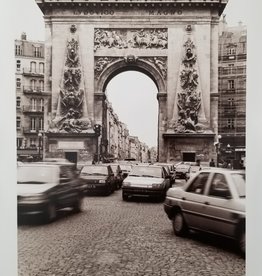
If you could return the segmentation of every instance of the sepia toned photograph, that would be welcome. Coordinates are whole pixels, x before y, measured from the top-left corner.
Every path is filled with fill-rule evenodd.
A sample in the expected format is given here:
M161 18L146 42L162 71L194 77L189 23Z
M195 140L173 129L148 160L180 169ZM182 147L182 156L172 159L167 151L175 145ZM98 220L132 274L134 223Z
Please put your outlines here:
M12 39L13 61L14 116L16 124L13 137L15 164L15 233L16 237L14 270L18 276L188 276L194 275L246 276L248 256L246 237L246 171L248 167L247 138L247 95L249 31L246 12L248 5L246 0L135 0L22 0L16 5L17 23L13 27L16 38Z

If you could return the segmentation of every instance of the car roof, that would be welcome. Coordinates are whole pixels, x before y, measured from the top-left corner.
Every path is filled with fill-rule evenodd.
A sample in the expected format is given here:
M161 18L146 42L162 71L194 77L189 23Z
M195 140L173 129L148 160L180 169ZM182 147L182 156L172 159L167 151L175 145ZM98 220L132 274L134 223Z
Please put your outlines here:
M212 167L204 167L206 168L202 168L200 172L214 172L219 173L217 172L224 173L245 173L245 170L234 170L226 168Z
M48 168L52 167L56 167L56 168L60 167L60 164L52 163L53 164L41 162L33 163L35 162L27 162L29 163L24 163L18 166L21 168L24 167L37 167L35 168L41 167L39 168L44 167L48 167Z

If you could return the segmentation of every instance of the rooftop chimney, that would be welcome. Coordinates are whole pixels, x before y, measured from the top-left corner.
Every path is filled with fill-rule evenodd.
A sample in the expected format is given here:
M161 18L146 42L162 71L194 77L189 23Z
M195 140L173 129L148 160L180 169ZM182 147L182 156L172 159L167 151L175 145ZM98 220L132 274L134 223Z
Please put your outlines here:
M24 31L21 35L21 40L26 40L27 39L26 34Z

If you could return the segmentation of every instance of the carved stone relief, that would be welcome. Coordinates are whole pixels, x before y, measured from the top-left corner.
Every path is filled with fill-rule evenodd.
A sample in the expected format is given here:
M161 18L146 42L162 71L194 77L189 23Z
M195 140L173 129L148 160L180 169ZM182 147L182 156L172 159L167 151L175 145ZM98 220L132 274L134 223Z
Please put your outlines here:
M177 99L178 113L176 116L177 119L171 121L169 127L173 129L177 133L195 133L204 132L205 126L197 121L199 116L199 111L201 107L201 91L199 83L199 77L197 63L197 56L195 52L195 46L190 36L189 36L183 45L184 49L184 54L182 60L180 69L179 82L179 88L177 94ZM190 33L192 29L189 25L186 27L186 31Z
M98 49L109 48L116 48L120 49L129 48L140 48L167 49L168 44L167 29L132 29L128 30L124 29L123 30L119 29L95 29L94 38L94 52Z
M157 70L163 78L164 79L168 78L167 77L167 57L150 57L148 58L142 58L142 59L147 61L151 63Z
M120 58L104 57L100 57L95 60L95 65L94 69L95 73L95 78L98 79L106 67L111 63L117 60L120 60Z
M91 127L91 123L89 119L83 118L83 109L84 93L82 77L82 70L79 55L79 45L77 40L74 34L77 30L75 25L72 25L70 29L71 34L71 38L68 40L66 50L66 56L59 95L58 108L56 118L51 122L49 132L58 133L56 132L67 133L77 133L84 132Z
M124 60L126 64L133 64L137 62L138 60L141 61L148 63L156 69L163 78L164 79L166 79L167 75L167 57L138 57L131 55L129 55L125 57L99 57L95 58L95 78L98 79L104 70L111 64L116 61L120 61Z

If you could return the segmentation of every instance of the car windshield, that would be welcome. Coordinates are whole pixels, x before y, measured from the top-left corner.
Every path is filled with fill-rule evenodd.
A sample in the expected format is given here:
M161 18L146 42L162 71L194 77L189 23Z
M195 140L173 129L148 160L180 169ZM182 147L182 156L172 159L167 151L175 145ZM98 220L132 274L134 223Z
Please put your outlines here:
M106 166L84 166L82 169L81 174L86 175L108 175L108 170Z
M232 173L232 178L237 190L239 197L245 197L246 195L245 186L246 188L245 181L245 174L243 173Z
M23 166L19 166L17 169L17 183L20 184L39 184L54 183L58 177L58 172L57 168L49 166L47 167L43 167Z
M162 171L161 167L147 167L138 166L134 167L129 175L130 176L145 177L149 177L162 178Z

